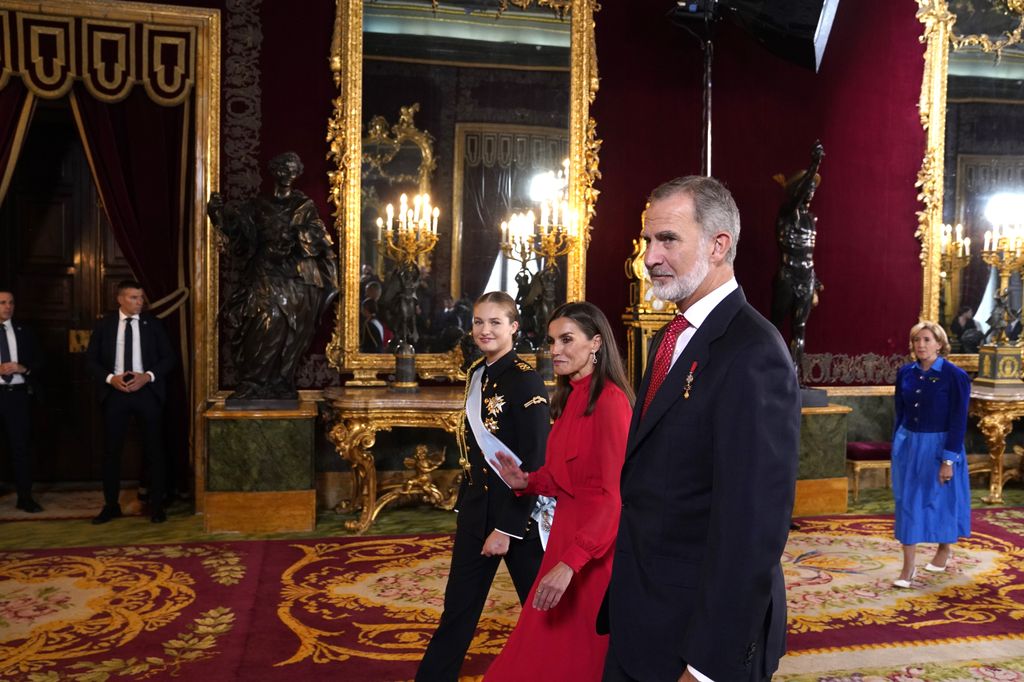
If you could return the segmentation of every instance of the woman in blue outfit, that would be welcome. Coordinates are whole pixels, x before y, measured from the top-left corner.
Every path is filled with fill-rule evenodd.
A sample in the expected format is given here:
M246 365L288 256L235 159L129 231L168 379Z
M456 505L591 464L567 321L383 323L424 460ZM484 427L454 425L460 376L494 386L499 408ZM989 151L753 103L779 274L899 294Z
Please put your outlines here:
M964 442L970 392L970 379L966 373L943 357L950 349L946 332L935 322L921 321L910 330L910 348L917 361L906 365L899 370L895 388L895 429L892 451L892 479L895 502L895 536L903 546L903 566L899 578L892 583L897 587L910 588L916 572L915 561L916 543L937 542L939 547L925 571L944 572L952 547L959 537L970 537L970 492Z

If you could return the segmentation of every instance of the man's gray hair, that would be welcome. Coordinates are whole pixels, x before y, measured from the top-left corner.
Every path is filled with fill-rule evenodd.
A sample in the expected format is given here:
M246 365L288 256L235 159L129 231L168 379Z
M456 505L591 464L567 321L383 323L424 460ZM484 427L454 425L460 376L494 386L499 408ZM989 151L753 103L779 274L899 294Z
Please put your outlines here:
M648 199L648 204L673 197L679 194L687 194L692 197L694 206L694 219L700 227L705 239L711 239L717 233L725 232L731 236L731 245L725 256L725 263L733 264L740 235L740 217L738 208L733 197L727 188L719 181L713 177L691 175L676 178L660 185L653 190Z

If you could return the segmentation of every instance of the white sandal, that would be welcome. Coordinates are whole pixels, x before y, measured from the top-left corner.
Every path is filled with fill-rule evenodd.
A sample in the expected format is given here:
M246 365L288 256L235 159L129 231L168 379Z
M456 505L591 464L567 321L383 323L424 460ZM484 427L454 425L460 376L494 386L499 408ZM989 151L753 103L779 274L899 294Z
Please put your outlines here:
M907 579L897 579L893 581L892 585L898 588L907 589L912 587L912 582L916 575L916 566L912 571L911 576Z

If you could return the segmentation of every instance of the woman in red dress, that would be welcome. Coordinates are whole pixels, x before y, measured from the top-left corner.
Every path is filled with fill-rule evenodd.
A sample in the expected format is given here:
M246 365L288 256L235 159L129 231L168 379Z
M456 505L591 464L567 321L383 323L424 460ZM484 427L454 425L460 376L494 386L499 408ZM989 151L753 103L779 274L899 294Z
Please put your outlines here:
M553 312L547 331L558 383L550 404L554 423L548 439L546 465L531 474L521 470L512 459L499 452L501 476L518 492L558 498L541 569L506 645L486 673L486 682L534 680L601 680L609 638L596 634L595 619L611 576L613 551L620 510L619 482L632 410L633 396L606 317L597 307L584 301L562 305Z

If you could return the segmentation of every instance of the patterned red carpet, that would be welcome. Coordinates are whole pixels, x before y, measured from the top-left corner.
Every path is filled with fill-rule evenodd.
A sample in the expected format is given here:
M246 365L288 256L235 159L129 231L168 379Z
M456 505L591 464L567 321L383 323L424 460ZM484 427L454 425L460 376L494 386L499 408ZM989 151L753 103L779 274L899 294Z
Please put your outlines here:
M0 679L22 682L191 679L409 681L439 614L451 543L449 536L344 538L334 542L284 540L9 552L0 554ZM913 590L898 590L890 585L898 569L899 551L887 517L832 517L805 520L792 536L785 563L790 593L791 650L777 679L1024 680L1024 509L975 511L973 538L959 547L947 573L919 575ZM467 676L481 675L514 624L518 608L509 579L501 573L464 670ZM931 557L922 550L920 566Z

